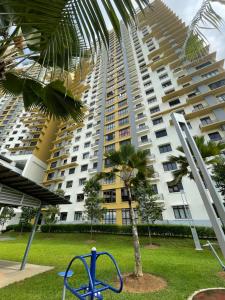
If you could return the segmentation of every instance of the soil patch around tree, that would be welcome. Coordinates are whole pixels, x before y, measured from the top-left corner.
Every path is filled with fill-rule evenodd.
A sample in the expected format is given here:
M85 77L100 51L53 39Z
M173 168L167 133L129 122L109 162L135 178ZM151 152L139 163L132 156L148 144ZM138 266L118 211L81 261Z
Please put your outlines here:
M205 291L201 291L195 295L194 295L192 299L195 300L224 300L225 298L225 289L219 288L217 289L210 289Z
M158 244L156 244L152 243L154 244L149 244L144 246L145 249L149 249L149 250L153 249L157 249L161 246Z
M225 272L223 271L221 272L219 272L218 275L219 277L225 280Z
M130 274L123 274L124 287L123 290L124 292L135 293L146 293L158 291L167 287L167 283L163 278L147 273L143 273L145 274L141 277L137 277L132 273L128 273Z

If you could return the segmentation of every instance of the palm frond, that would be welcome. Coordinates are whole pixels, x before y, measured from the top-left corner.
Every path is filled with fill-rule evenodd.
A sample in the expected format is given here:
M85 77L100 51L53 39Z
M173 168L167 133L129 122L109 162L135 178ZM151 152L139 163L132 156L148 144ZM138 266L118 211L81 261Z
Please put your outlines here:
M221 4L225 4L225 0L203 0L202 4L200 8L195 15L189 27L186 39L183 48L184 53L186 58L190 60L195 60L207 53L207 46L208 42L206 37L202 31L202 29L215 29L219 30L220 27L223 22L222 17L214 10L212 6L212 2L217 2Z
M58 68L62 71L74 71L79 64L79 59L87 54L87 49L92 49L96 50L97 46L101 41L107 48L109 43L109 36L106 18L110 22L117 36L120 37L120 30L119 17L120 15L127 26L131 21L135 19L135 1L141 10L147 5L149 5L147 0L129 0L125 1L109 0L75 0L58 0L51 3L51 5L46 5L46 0L23 0L19 1L11 0L2 0L0 3L1 10L0 15L0 19L9 20L19 28L23 37L23 50L26 52L31 52L34 59L43 67L50 68L53 74L51 78L57 78ZM8 40L13 45L12 36Z
M47 116L55 118L62 120L66 120L71 117L78 123L82 121L84 113L84 108L80 100L76 99L65 87L63 82L58 80L50 83L45 86L41 83L31 78L24 78L21 74L11 73L7 72L9 73L5 73L5 79L0 80L0 91L4 94L10 94L14 96L23 95L24 106L25 110L32 110L33 108L37 108Z

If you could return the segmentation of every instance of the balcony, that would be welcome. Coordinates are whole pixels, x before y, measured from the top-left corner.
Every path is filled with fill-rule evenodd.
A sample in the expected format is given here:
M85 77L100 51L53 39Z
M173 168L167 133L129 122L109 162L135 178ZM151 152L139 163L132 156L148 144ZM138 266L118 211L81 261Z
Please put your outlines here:
M97 172L97 168L90 168L92 169L88 169L88 172L91 174L93 174Z
M149 126L145 125L137 128L137 133L142 133L148 131L149 131Z
M186 114L186 119L190 119L194 118L198 116L204 115L210 113L212 110L220 108L225 107L225 101L222 101L218 100L215 104L211 105L205 104L201 107L194 108L191 113Z
M149 137L148 139L140 140L138 141L138 145L139 147L148 146L152 144L152 141Z
M214 119L212 120L207 120L209 121L205 124L200 124L199 126L202 132L203 132L215 129L223 125L224 123L225 125L225 118L224 120L220 120Z
M135 121L139 122L137 121L144 121L142 120L148 117L144 114L140 115L142 116L136 116Z

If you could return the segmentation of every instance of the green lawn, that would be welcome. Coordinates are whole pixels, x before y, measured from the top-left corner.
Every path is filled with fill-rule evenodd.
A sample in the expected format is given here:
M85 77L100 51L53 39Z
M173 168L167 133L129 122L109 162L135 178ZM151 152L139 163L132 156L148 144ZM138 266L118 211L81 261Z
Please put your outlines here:
M195 251L191 240L171 239L155 239L155 242L160 244L160 248L152 250L146 249L142 247L142 254L144 271L161 276L167 280L168 284L168 288L160 292L148 294L129 294L123 293L118 295L107 292L105 299L123 299L136 300L140 299L163 300L177 300L186 299L194 291L201 288L220 286L225 286L225 282L216 275L221 270L211 253L207 249L201 252ZM88 234L46 234L38 233L33 243L29 257L29 263L55 266L55 270L9 286L0 290L0 299L5 300L52 300L61 299L62 279L57 277L57 272L64 270L71 258L75 255L84 254L89 252L92 246L86 242L90 238ZM96 245L98 251L105 250L113 254L118 262L122 272L132 272L133 268L133 251L131 237L127 237L110 235L96 235ZM15 236L16 240L0 242L0 259L20 261L28 238L27 234L22 235L11 234L11 236ZM98 271L105 280L113 280L115 273L111 271L110 265L105 261L100 261ZM77 265L75 278L79 284L86 281L86 278L81 265ZM142 246L147 245L147 238L143 238L141 241ZM75 298L68 295L67 300Z

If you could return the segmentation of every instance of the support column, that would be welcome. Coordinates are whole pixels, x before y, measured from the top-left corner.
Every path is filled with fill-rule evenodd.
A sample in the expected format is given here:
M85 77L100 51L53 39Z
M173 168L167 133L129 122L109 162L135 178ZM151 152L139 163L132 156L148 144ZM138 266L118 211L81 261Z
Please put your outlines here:
M32 242L35 234L39 219L40 218L41 210L42 207L40 206L38 209L37 213L35 217L34 223L32 229L28 242L26 248L21 265L20 269L21 271L24 270L26 265L27 259Z
M208 188L214 202L216 206L216 208L220 201L217 192L213 184L206 168L203 160L193 138L190 133L185 120L184 116L180 114L173 113L171 114L172 120L174 125L182 146L184 150L184 153L186 157L190 167L197 186L204 204L210 220L213 228L215 232L218 242L225 259L225 236L221 225L219 220L216 215L215 211L206 190L202 179L199 173L199 168ZM194 159L190 150L191 148L196 159L198 166L197 167ZM220 221L225 221L223 220L224 206L220 212L222 217ZM186 135L186 139L182 130L183 128ZM180 128L182 124L182 129Z

